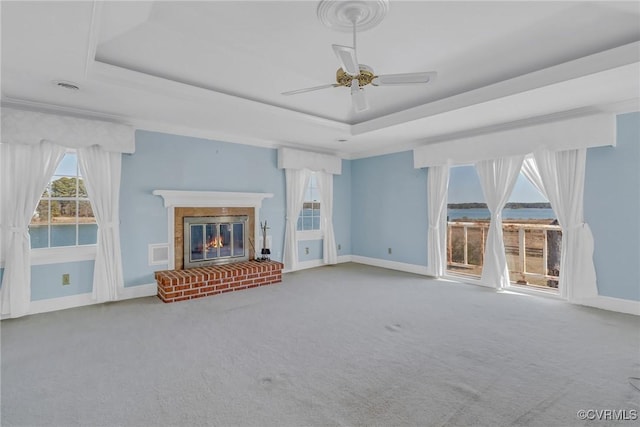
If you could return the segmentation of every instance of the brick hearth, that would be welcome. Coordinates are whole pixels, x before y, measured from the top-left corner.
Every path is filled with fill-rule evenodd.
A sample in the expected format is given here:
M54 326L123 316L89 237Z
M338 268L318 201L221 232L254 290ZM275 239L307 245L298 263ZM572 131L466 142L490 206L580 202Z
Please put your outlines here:
M216 266L194 268L183 270L173 270L159 271L155 273L158 289L158 297L166 303L186 300L228 292L246 289L281 282L283 264L275 261L259 262L254 260Z

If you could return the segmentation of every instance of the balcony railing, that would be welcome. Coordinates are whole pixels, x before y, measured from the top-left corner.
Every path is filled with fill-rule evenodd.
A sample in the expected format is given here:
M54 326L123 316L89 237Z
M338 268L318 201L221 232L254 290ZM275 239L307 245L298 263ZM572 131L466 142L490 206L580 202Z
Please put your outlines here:
M523 285L527 285L549 289L557 288L559 271L561 244L561 229L560 225L520 222L507 222L503 222L503 234L508 267L512 283ZM488 221L463 222L451 220L448 224L447 255L447 270L452 273L461 274L480 277L484 260L484 254L489 225Z

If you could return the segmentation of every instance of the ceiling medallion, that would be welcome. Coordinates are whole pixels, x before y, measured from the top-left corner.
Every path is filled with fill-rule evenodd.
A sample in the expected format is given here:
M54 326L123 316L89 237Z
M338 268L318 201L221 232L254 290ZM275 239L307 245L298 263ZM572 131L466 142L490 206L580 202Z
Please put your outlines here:
M322 24L331 29L344 32L353 32L355 23L358 31L362 31L370 29L379 24L385 17L389 9L389 0L368 0L364 1L350 0L321 0L317 8L317 14L318 18Z

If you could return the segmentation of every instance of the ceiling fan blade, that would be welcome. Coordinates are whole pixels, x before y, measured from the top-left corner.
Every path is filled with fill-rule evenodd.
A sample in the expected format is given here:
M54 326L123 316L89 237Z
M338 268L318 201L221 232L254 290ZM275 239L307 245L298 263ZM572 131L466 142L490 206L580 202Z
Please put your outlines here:
M361 112L369 109L368 102L363 89L359 87L359 82L357 79L353 79L351 85L351 92L353 105L355 112Z
M348 74L352 76L356 76L360 74L360 70L356 54L355 48L346 46L338 45L332 45L334 51L340 63L343 70Z
M280 94L285 95L287 96L308 92L319 90L327 88L336 87L341 86L338 84L333 83L335 84L330 84L319 86L301 89L290 91L284 92Z
M419 73L412 73L396 74L380 75L373 79L372 85L377 86L409 85L412 84L425 84L434 81L437 75L437 72L421 72Z

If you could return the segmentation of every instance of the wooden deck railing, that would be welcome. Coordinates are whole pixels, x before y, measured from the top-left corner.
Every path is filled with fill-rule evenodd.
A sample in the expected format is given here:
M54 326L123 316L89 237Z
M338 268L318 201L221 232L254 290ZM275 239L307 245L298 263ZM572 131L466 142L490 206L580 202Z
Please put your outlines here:
M529 223L504 222L503 231L506 255L512 282L550 288L557 287L559 272L561 237L561 227L557 225ZM489 226L488 222L469 222L449 221L448 226L447 253L447 269L452 272L480 277L484 260L484 253Z

